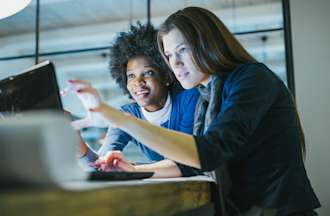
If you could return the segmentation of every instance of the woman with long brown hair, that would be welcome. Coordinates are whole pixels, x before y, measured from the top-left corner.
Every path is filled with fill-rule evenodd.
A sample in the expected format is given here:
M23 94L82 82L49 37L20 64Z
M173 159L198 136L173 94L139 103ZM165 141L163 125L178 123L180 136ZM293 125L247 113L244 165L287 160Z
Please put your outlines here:
M157 38L160 51L182 86L186 89L198 87L201 95L196 108L195 115L194 135L188 135L153 126L130 116L126 116L103 103L94 111L102 113L108 120L156 151L175 161L206 171L213 171L226 164L231 181L231 189L225 198L233 208L227 209L229 215L316 215L313 209L318 208L320 204L312 188L305 171L303 160L304 145L303 134L297 114L296 107L290 92L282 81L269 69L264 64L256 62L215 15L206 9L195 7L188 7L169 16L161 26ZM99 163L111 163L111 159Z

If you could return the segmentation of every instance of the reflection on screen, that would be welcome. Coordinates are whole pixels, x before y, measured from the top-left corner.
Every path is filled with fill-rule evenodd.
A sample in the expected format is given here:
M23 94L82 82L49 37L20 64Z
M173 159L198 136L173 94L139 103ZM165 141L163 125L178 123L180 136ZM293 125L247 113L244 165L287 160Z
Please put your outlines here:
M23 111L34 110L57 109L62 109L62 106L55 74L54 68L52 64L48 62L48 64L44 64L39 67L35 67L31 70L19 75L8 78L0 81L0 119L9 114L15 114L19 113Z

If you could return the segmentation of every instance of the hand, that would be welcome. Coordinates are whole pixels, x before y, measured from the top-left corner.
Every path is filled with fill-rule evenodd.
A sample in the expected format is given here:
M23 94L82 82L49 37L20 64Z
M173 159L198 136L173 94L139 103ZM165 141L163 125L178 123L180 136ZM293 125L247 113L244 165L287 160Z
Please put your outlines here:
M101 157L93 163L94 167L102 171L108 172L109 171L120 171L133 172L135 171L135 167L131 163L127 161L121 151L113 151L109 152L104 156Z
M73 91L74 92L75 92L82 103L86 110L88 110L91 108L97 108L99 105L101 101L101 99L96 89L93 88L89 82L82 80L69 80L70 86Z
M86 118L74 121L71 124L74 129L77 130L88 127L108 127L109 123L101 114L95 113L90 112L89 109L99 107L100 103L101 103L101 99L96 89L92 88L91 84L89 82L81 80L70 80L69 83L69 87L65 89L67 92L70 91L74 92L80 100L86 110L87 114ZM64 93L62 94L65 94L65 90Z
M123 116L126 114L108 105L102 101L96 89L92 88L88 82L80 80L71 80L70 83L79 84L80 88L76 90L77 96L80 98L86 109L88 114L86 118L73 122L72 125L75 129L79 129L92 126L97 127L107 127L111 126L114 127L118 127L118 123L123 122ZM85 101L87 95L90 100L94 101L92 105L88 105Z

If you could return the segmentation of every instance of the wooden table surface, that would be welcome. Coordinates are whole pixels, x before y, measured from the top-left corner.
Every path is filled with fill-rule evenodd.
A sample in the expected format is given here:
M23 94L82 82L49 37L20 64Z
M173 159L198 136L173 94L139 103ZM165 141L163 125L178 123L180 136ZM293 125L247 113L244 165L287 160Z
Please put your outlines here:
M148 182L141 184L135 184L108 186L86 190L69 190L55 187L34 189L30 188L10 189L0 189L0 216L13 216L17 215L22 216L51 215L72 216L76 215L83 216L87 216L91 215L96 216L102 215L113 216L119 216L126 215L133 216L137 215L150 216L160 216L179 215L181 213L207 205L212 204L211 189L212 182L204 181L165 181Z

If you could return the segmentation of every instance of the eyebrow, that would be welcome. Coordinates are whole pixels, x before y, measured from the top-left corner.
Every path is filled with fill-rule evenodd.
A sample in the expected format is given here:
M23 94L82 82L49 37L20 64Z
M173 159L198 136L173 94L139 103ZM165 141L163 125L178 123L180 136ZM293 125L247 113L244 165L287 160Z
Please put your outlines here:
M175 48L175 49L179 49L177 48L183 45L186 45L188 43L184 42L182 42L178 44ZM164 50L164 53L169 51Z
M182 42L176 46L175 49L176 49L182 45L185 45L186 43L187 42Z
M144 68L154 68L155 66L151 64L149 65L145 65ZM127 68L127 72L134 71L132 70Z

